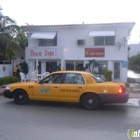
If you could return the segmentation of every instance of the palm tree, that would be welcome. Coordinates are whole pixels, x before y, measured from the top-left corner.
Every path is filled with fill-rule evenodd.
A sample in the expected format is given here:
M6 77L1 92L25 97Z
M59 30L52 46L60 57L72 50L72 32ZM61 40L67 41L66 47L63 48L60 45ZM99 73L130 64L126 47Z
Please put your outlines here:
M94 69L95 68L99 66L99 64L94 58L93 60L89 60L88 67L90 72L93 73Z
M28 45L28 42L27 33L21 30L17 33L17 36L15 37L15 41L18 43L22 50L21 55L22 58L26 57L25 56L25 49Z
M0 34L4 34L5 33L6 34L7 33L11 35L12 36L16 35L14 34L17 33L20 29L20 28L17 24L16 26L16 22L8 16L4 16L1 11L3 9L0 9Z
M12 59L16 52L17 52L21 51L21 49L18 43L14 41L14 38L18 32L20 28L17 24L16 26L16 22L9 17L7 16L3 16L2 12L1 11L3 9L0 9L0 49L0 53L4 59Z
M15 55L16 54L20 52L22 52L22 50L19 44L13 40L13 38L8 34L0 34L0 54L2 54L3 58L6 59L11 60Z

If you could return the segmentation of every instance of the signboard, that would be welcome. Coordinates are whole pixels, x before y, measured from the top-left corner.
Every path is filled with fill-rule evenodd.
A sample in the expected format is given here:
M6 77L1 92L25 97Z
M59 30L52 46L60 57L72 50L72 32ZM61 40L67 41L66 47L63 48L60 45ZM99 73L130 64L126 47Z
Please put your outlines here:
M105 49L103 48L85 48L85 57L104 57L105 55Z
M58 48L49 48L43 47L45 48L39 47L30 47L26 49L27 55L28 59L48 59L46 58L51 59L60 59L62 56L62 49Z
M30 50L30 56L45 56L51 58L55 56L57 56L57 50L46 50L42 51Z
M123 68L127 68L128 66L128 62L126 61L122 61L122 66Z

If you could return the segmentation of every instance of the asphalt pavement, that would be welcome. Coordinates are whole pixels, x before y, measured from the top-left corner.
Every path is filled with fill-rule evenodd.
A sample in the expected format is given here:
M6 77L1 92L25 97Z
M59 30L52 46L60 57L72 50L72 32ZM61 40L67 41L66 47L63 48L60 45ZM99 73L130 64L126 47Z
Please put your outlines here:
M119 105L106 105L102 106L98 109L93 111L83 109L80 105L76 104L60 103L54 102L31 101L27 104L22 106L20 105L16 105L13 100L7 99L0 95L0 117L3 119L0 119L0 140L129 140L128 134L129 130L133 127L136 132L138 132L140 128L139 121L140 111L139 107ZM137 140L137 138L133 138Z

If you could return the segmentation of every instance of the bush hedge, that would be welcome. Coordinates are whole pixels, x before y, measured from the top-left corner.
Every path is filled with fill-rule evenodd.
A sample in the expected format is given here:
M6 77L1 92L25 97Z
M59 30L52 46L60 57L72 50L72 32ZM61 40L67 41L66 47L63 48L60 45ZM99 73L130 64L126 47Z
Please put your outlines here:
M106 81L112 81L112 74L113 72L109 70L108 70L104 72L104 75L106 79Z
M0 80L0 86L12 83L18 82L19 81L17 77L13 76L4 76L6 77L1 77Z

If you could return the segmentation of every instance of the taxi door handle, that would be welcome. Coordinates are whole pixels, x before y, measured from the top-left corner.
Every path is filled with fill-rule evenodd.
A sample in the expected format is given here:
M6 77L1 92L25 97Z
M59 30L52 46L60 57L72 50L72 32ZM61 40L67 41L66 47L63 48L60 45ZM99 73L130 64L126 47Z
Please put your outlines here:
M84 87L80 87L78 88L82 88Z
M59 88L59 86L54 86L54 88Z

